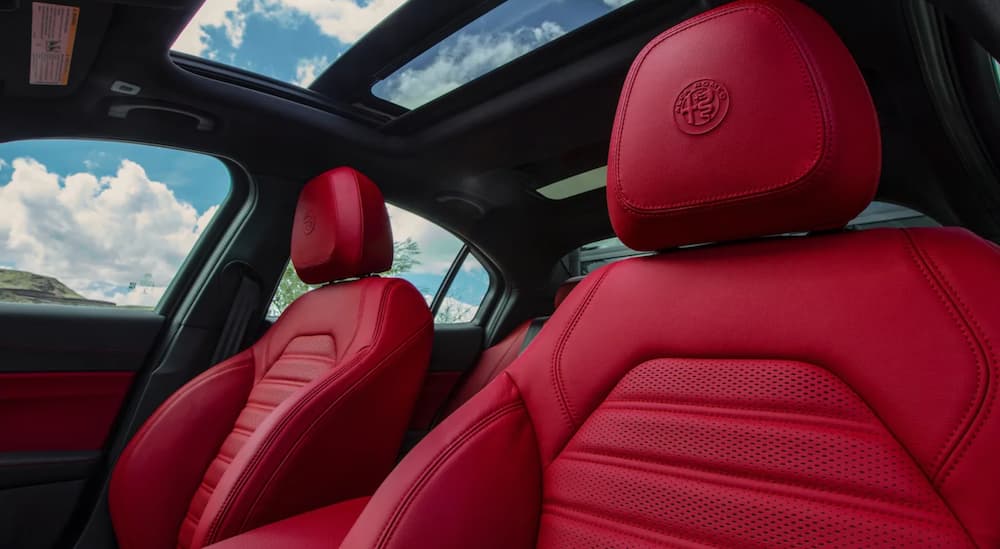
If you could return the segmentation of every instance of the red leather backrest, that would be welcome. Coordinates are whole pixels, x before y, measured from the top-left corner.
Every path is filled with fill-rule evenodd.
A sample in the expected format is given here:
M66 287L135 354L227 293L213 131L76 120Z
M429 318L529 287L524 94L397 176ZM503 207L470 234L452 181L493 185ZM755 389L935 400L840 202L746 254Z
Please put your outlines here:
M381 192L367 177L352 168L341 167L329 171L311 180L301 192L294 219L291 248L291 259L301 280L309 284L317 284L386 271L391 267L393 255L392 235L387 212Z
M574 288L582 281L584 277L581 276L577 277L573 277L563 282L557 290L554 301L553 311L557 309Z
M874 194L880 172L880 138L875 110L860 72L837 35L820 16L793 0L739 1L694 18L662 34L643 49L631 69L621 97L610 149L607 192L611 221L621 241L636 250L658 250L680 245L743 239L757 236L843 227L867 206Z

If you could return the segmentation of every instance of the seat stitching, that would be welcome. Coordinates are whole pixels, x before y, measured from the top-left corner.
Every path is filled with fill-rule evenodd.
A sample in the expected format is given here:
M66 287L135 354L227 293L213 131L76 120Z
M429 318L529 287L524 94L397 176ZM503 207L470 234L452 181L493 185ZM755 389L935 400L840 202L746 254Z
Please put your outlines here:
M748 479L777 486L789 486L819 492L852 497L863 500L886 504L899 505L917 510L928 510L918 502L904 501L861 493L846 489L825 486L806 481L787 478L778 473L772 475L750 472L735 471L724 466L714 467L697 463L697 458L687 460L682 458L633 456L598 450L588 449L567 451L562 455L563 459L600 465L627 467L624 465L599 459L604 458L635 463L635 469L657 474L661 473L663 468L690 470L736 479ZM938 504L937 500L930 501ZM666 474L672 476L683 476Z
M661 216L673 213L678 209L691 206L705 206L711 208L726 205L733 202L756 199L764 193L789 191L800 187L821 171L821 167L829 158L829 150L832 146L831 139L823 139L831 133L829 126L832 122L827 102L820 100L820 96L826 97L826 93L812 73L812 67L804 52L808 51L791 32L788 25L780 13L766 6L740 7L718 12L706 17L697 18L664 34L656 41L646 47L640 57L635 63L626 84L621 113L618 118L615 152L616 157L615 192L619 203L635 215L650 216ZM682 32L711 21L741 11L752 11L762 14L783 31L782 37L796 49L799 70L805 85L814 92L810 98L818 118L816 158L812 165L802 173L788 180L752 189L668 204L657 204L641 208L632 204L625 196L621 181L621 157L624 121L638 72L648 56L664 41Z
M206 544L212 543L221 528L224 517L227 515L237 496L249 479L266 452L270 449L284 427L301 408L311 401L313 397L368 357L371 346L366 346L358 350L351 364L333 371L307 391L278 422L274 429L267 433L264 439L239 475L231 490L227 494L219 511L213 518L205 539ZM382 333L384 310L392 293L401 286L397 285L383 292L380 303L373 341L378 341ZM349 349L359 330L360 322L355 324L354 334L345 349ZM361 302L362 306L368 293L363 293Z
M695 539L691 537L674 533L669 534L655 530L644 525L626 524L618 519L605 516L576 506L561 502L550 502L543 505L543 510L549 514L568 520L617 534L621 534L640 539L662 546L664 545L663 537L679 539L707 547L722 547L722 546ZM574 516L574 514L587 515L592 519L596 522L590 522L582 517ZM614 523L618 528L597 522L601 520ZM632 532L628 529L640 530L644 533ZM683 547L675 544L674 547Z
M909 253L931 288L945 307L950 317L966 341L977 368L976 400L970 400L961 418L952 430L948 438L942 442L934 459L932 477L938 477L950 454L954 452L961 439L961 431L968 431L976 415L978 399L980 407L985 397L985 385L988 372L984 372L984 362L981 349L977 349L977 344L972 335L968 321L955 304L954 299L944 288L942 283L931 269L921 248L907 229L902 229L902 233L905 237Z
M793 499L798 499L841 508L866 512L894 518L902 518L929 525L941 527L952 527L964 532L960 525L935 521L924 518L882 510L831 500L784 492L779 489L770 489L761 487L739 486L721 479L713 479L687 474L677 471L667 471L662 468L643 466L648 464L642 462L631 464L609 463L596 459L590 459L577 455L566 459L574 461L619 468L646 473L650 473L678 478L741 490L769 495L776 495ZM815 491L837 495L843 495L838 492L816 487ZM722 473L715 473L720 477L738 479L744 477ZM883 503L869 497L854 496L860 499ZM785 483L772 482L765 483L779 486ZM673 469L682 469L687 468L697 471L700 469L684 467L677 467ZM892 502L905 506L899 502Z
M428 467L423 469L417 479L409 488L394 510L392 515L383 527L377 539L376 548L384 548L390 543L397 525L429 480L451 456L467 442L511 413L525 408L522 400L503 405L477 421L451 440L451 442L435 455Z
M267 492L271 484L285 466L288 458L296 452L302 440L308 437L317 423L329 413L337 409L344 400L351 396L373 377L382 371L386 364L403 351L408 349L416 342L423 332L432 323L425 323L378 363L369 370L322 412L303 431L295 440L295 442L283 460L276 466L259 492L257 497L246 513L242 526L245 527L260 500Z
M807 418L811 421L829 419L838 420L837 425L856 424L855 430L862 430L870 426L871 422L856 420L844 419L843 415L810 411L789 407L784 409L775 407L775 408L747 406L735 406L719 404L708 404L685 402L668 402L650 399L607 399L603 402L607 407L617 409L629 409L630 404L638 405L634 409L643 410L652 409L717 417L732 417L732 415L725 415L725 411L746 412L763 412L792 418L796 416ZM767 421L771 421L765 416L755 416ZM712 412L698 409L717 410L717 412Z
M951 462L941 476L938 484L943 485L961 461L978 436L994 409L997 391L991 375L996 363L996 356L991 342L974 314L961 297L959 293L941 270L928 251L921 249L923 257L927 262L931 270L944 286L952 299L957 303L957 307L970 329L971 334L975 339L980 356L985 359L983 395L970 423L966 428L966 433L955 442L962 447L957 451L953 449L950 457L941 464ZM960 439L967 438L964 443Z
M592 301L598 289L611 271L621 263L616 263L604 268L599 277L588 290L583 303L574 310L571 321L566 327L557 342L550 367L550 374L564 418L571 429L576 429L575 414L567 395L562 377L562 358L564 350L577 325Z

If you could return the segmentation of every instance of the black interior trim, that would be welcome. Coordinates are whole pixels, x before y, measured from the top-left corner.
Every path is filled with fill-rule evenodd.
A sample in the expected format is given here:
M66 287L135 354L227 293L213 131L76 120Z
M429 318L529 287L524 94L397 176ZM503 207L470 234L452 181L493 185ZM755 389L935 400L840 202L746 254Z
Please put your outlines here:
M0 490L24 486L28 486L73 480L85 479L91 475L101 458L101 453L97 451L75 451L71 452L20 452L0 453Z
M462 248L456 256L445 275L432 301L430 308L432 317L436 317L439 309L458 272L469 253L469 245L463 244Z
M993 240L1000 239L1000 221L990 212L1000 212L1000 189L996 184L998 174L986 152L986 146L979 136L966 101L956 79L953 57L945 34L946 23L929 3L919 1L908 4L907 14L914 29L913 35L915 51L920 61L926 83L946 134L968 175L967 183L975 191L976 197L967 196L963 207L980 209L985 215L974 216L981 221L974 229L980 234Z
M61 305L0 303L0 373L23 372L82 372L105 371L137 371L143 364L150 347L164 323L164 317L152 311L119 308Z

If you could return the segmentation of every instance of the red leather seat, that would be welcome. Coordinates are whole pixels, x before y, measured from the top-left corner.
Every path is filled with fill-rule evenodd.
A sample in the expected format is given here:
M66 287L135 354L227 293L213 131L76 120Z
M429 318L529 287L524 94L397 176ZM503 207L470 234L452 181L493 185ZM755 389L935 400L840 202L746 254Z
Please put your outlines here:
M459 385L454 393L444 404L443 413L445 417L453 412L492 381L524 352L537 334L539 330L550 317L540 317L523 322L506 337L499 342L483 351L479 359L468 375ZM572 290L582 279L573 277L564 282L557 290L554 300L553 311L557 309Z
M609 159L608 201L613 226L624 244L649 251L712 241L717 243L613 263L593 273L572 293L521 357L415 447L376 491L341 544L340 548L506 548L715 546L734 547L997 547L1000 543L1000 427L997 343L1000 339L1000 248L962 229L895 229L759 238L842 227L864 208L875 191L880 171L880 139L876 115L862 76L836 34L817 14L792 0L753 0L724 5L669 30L642 50L628 77L617 114ZM352 520L356 510L337 505L323 511L339 525ZM253 532L228 547L254 547ZM314 546L336 542L333 533Z
M110 511L121 549L197 548L270 522L328 504L371 494L393 466L421 379L428 365L432 334L432 319L423 297L411 284L400 279L366 276L387 270L392 264L392 237L384 201L378 188L364 176L350 168L338 168L313 179L303 189L296 212L292 237L292 261L301 279L310 285L338 281L310 292L297 299L255 345L194 378L161 406L132 439L115 466L110 489Z

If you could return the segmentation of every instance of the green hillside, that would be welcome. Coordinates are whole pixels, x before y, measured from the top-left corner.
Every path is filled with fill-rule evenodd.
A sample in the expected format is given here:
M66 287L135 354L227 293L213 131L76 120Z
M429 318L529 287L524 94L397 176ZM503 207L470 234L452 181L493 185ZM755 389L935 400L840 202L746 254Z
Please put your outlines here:
M0 269L0 302L17 303L41 303L75 305L108 306L114 306L113 303L88 299L73 290L55 278L24 271L5 269Z

